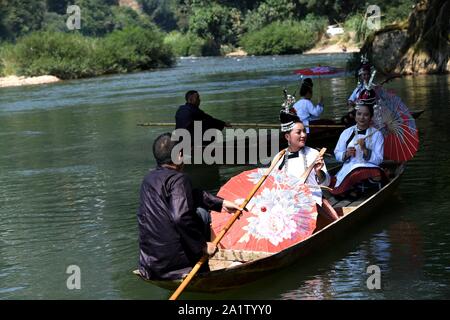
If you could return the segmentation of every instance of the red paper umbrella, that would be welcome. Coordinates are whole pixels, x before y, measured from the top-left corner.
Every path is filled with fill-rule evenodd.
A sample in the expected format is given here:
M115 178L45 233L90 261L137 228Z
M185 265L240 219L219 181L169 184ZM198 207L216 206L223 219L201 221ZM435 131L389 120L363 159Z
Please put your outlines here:
M398 96L379 87L376 91L378 99L374 117L374 126L382 132L384 136L384 158L400 162L404 162L413 158L419 147L419 142L418 131L416 127L415 121L407 107Z
M294 72L295 74L299 74L305 76L316 76L329 75L339 73L345 71L343 70L345 69L328 66L316 66L318 67L307 68L296 70Z
M223 238L221 244L224 248L231 249L270 252L278 252L304 239L312 234L316 226L316 220L317 216L316 205L309 188L298 179L292 176L288 176L282 171L275 169L246 206L248 210L243 212L241 217L233 225ZM218 195L229 200L233 200L238 203L243 201L267 169L255 169L246 171L230 179L219 191ZM230 215L223 211L219 213L212 213L212 227L215 234L219 233L230 219Z

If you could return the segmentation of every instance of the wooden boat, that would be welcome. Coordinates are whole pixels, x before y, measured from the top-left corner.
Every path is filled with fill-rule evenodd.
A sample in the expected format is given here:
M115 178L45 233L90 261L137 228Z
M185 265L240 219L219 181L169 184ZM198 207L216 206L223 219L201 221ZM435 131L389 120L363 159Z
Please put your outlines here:
M299 260L307 259L308 255L328 247L331 247L335 239L348 235L347 230L369 216L378 214L376 209L385 202L386 198L390 196L397 187L401 176L404 170L404 164L398 164L391 162L386 162L382 164L390 180L385 186L378 190L371 190L356 200L345 199L340 201L329 194L325 195L341 217L336 221L329 223L319 215L316 229L312 235L304 240L278 253L257 252L220 249L216 255L209 260L210 272L196 275L185 290L191 291L208 292L216 292L240 287L245 284L259 279L277 270L288 266ZM166 289L173 290L179 286L182 280L171 281L148 281L153 284ZM139 275L139 271L135 270L135 274ZM335 167L334 172L339 169Z
M287 142L282 133L280 131L276 136L272 136L269 131L265 141L262 145L266 149L261 154L259 148L260 144L259 137L251 141L248 137L239 137L229 141L224 141L215 146L218 156L215 163L221 165L257 165L263 163L262 160L271 159L277 153L287 147ZM337 120L323 119L311 121L311 124L325 127L313 127L308 135L308 146L318 149L324 147L332 151L335 147L340 136L345 127L338 127L343 124ZM193 165L202 168L195 171L205 170L212 163L205 163L203 157L200 163ZM274 151L270 156L270 149L272 146L272 139L277 139L278 149ZM425 110L420 110L411 113L416 120ZM207 145L198 147L200 159ZM264 159L259 158L260 154L268 155L268 158ZM196 149L192 149L190 155L194 155ZM193 162L193 158L189 158ZM185 160L187 159L185 154Z
M333 120L324 119L322 120L312 121L311 124L326 125L330 125L330 128L312 128L310 133L308 136L308 146L315 148L320 148L325 147L329 150L334 150L340 135L345 128L337 128L332 126L342 124L342 122ZM412 117L415 119L419 118L425 110L419 110L411 112ZM283 137L280 137L280 150L287 147L287 143Z

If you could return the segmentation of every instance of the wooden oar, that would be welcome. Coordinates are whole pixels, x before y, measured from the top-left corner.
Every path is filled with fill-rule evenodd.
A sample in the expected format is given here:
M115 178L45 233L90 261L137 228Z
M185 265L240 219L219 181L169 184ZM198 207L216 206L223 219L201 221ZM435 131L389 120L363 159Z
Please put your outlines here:
M220 232L216 237L212 243L217 246L224 236L234 223L239 217L242 212L251 199L270 174L273 169L277 164L280 158L284 156L286 149L283 149L279 154L267 171L255 186L244 201L241 207L243 209L236 210L234 214L227 223L227 224ZM191 271L176 290L171 296L168 300L176 300L182 292L187 286L203 264L208 260L209 256L208 254L204 254Z
M258 123L231 123L232 128L233 127L242 127L263 128L280 128L280 124ZM145 123L138 123L137 126L145 126L143 127L152 126L162 126L175 127L175 123L167 122L149 122ZM345 128L345 125L309 125L304 127L317 128Z

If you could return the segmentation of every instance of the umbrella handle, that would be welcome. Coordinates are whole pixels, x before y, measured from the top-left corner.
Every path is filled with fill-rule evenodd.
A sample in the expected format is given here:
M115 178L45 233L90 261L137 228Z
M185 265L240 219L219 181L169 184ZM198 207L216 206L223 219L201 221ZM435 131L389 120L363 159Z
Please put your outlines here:
M323 157L327 149L326 148L322 148L314 161L307 169L300 178L301 183L305 183L315 165L315 163L319 157Z
M283 157L287 149L283 149L278 155L272 163L272 164L267 171L261 178L252 190L244 201L240 209L235 211L234 215L230 219L227 224L216 237L212 243L217 246L227 232L238 218L246 206L250 201L252 197L253 197L277 164L279 160ZM209 257L208 254L204 254L187 276L182 282L176 290L170 297L169 300L176 300L183 291L187 286L203 264L207 261Z

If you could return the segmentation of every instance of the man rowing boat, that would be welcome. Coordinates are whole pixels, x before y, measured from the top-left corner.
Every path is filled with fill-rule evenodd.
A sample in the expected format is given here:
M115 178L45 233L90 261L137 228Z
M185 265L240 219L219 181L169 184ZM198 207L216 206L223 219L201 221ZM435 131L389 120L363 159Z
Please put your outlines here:
M237 210L238 206L232 202L222 199L204 191L193 189L190 179L181 172L183 165L181 152L176 155L177 159L172 160L172 152L176 144L171 138L171 133L166 133L159 136L153 144L153 153L157 163L157 167L146 175L142 183L140 193L140 205L138 210L139 238L140 255L139 262L139 273L146 279L162 280L179 279L190 270L205 253L213 254L217 248L210 242L210 227L211 219L209 210L221 211L222 207L229 212ZM206 265L205 271L209 270Z

